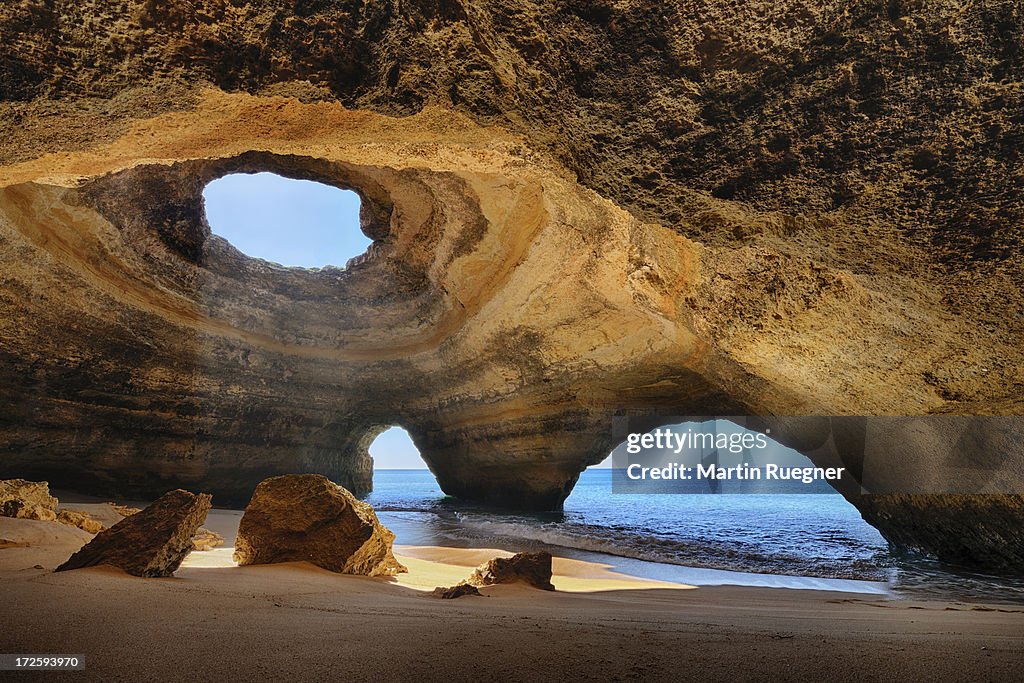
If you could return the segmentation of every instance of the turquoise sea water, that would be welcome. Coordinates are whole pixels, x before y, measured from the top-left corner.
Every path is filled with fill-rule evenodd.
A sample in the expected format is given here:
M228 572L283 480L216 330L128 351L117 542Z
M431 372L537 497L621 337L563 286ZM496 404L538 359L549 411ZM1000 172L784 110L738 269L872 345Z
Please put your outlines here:
M561 513L502 512L458 502L445 496L428 470L378 470L374 476L374 491L367 499L396 534L398 544L462 547L495 547L513 551L548 548L561 555L606 562L625 572L664 580L708 584L771 585L794 588L825 588L905 595L932 594L947 598L1024 601L1024 581L950 571L925 558L896 557L881 536L838 494L691 494L673 495L612 493L610 469L588 469L583 474Z

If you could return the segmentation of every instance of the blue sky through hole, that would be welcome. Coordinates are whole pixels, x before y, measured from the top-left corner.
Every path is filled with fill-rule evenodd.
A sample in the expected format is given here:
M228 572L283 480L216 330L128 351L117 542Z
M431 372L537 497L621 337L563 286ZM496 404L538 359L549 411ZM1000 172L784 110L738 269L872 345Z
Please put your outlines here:
M418 450L405 430L394 425L378 435L368 449L374 460L374 469L426 469L426 465L422 459Z
M328 265L343 267L349 259L365 252L371 241L359 229L359 196L354 192L306 180L295 180L267 172L252 174L230 174L209 182L203 192L207 218L214 234L221 236L246 255L288 266L316 268Z

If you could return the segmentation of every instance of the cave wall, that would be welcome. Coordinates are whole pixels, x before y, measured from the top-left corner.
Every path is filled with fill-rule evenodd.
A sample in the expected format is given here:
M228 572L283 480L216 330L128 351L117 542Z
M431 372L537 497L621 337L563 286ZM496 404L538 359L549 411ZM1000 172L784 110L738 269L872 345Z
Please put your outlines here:
M406 427L447 492L499 503L549 508L561 502L583 467L607 455L613 414L836 415L1020 414L1024 407L1021 185L1021 8L1014 2L719 3L434 1L408 2L50 2L23 0L0 7L0 255L0 474L46 476L57 483L146 496L179 485L215 491L219 502L242 501L261 477L286 471L320 471L361 492L371 485L367 442L386 424ZM227 172L269 170L355 189L363 197L363 231L375 240L367 255L342 268L300 272L248 258L208 232L200 201L203 183ZM930 523L911 500L850 497L896 543L933 550L952 537L944 513L979 531L978 508L1023 529L1019 496L988 497L982 507L929 498ZM1013 542L978 532L978 564L991 563L984 544L1010 547L1000 564L1023 556Z

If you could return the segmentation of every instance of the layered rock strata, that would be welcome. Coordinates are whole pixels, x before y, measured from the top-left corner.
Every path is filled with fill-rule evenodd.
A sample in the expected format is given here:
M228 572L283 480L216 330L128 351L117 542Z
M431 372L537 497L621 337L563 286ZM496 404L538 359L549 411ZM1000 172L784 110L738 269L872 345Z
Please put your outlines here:
M361 494L371 487L370 440L388 424L405 426L446 492L465 498L536 508L558 507L584 467L608 455L613 414L826 415L1020 414L1024 408L1024 324L1020 134L1023 125L1021 12L1002 0L844 3L566 2L476 0L302 4L265 0L247 3L51 3L28 0L0 8L0 208L0 476L30 476L135 497L156 496L172 485L198 486L241 504L268 475L318 472ZM301 271L249 259L209 232L200 198L204 183L228 172L266 170L355 189L362 198L362 228L375 244L347 268ZM983 530L990 520L1020 520L1021 473L977 508L940 498L927 529L910 499L890 498L884 516L844 491L893 542L937 548L957 530L977 548L947 556L1024 559ZM935 478L903 467L911 483Z

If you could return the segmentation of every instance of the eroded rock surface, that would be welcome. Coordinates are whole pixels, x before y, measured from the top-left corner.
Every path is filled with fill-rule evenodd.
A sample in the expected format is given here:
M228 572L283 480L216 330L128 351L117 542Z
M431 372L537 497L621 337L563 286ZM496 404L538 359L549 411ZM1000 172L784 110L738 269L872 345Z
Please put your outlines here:
M69 510L59 510L55 521L79 528L91 534L96 534L105 529L104 524L85 513Z
M59 501L49 494L48 482L35 482L22 479L12 480L0 480L0 516L45 521L53 521L57 519L56 509Z
M467 596L482 596L477 587L466 583L461 583L456 585L448 587L437 587L431 592L431 596L441 599L455 599Z
M127 517L135 514L141 511L141 508L137 508L132 506L128 506L111 502L106 503L118 514L122 517Z
M470 586L481 586L522 582L539 589L553 591L555 589L551 582L552 570L552 554L543 551L518 553L508 558L493 558L476 569L467 581Z
M583 469L608 455L613 414L834 415L1021 414L1024 410L1024 271L1019 131L1024 123L1021 12L1004 0L831 3L666 1L657 3L476 0L294 4L265 0L200 9L188 2L51 3L29 0L0 7L0 175L0 449L0 476L31 476L120 495L151 497L173 485L201 487L240 505L264 477L292 472L318 472L362 495L373 483L367 444L388 424L406 427L447 494L533 509L559 507ZM363 197L362 228L375 244L345 270L297 271L250 259L209 233L200 197L204 182L233 171L271 171L354 189ZM913 506L893 499L886 515L868 515L892 541L948 534L939 523L921 530ZM997 538L977 533L978 558ZM950 498L948 511L963 522L966 509ZM1009 486L1024 490L1024 466ZM1016 502L992 497L1008 513Z
M204 527L200 527L197 531L193 539L193 550L198 551L208 551L224 545L224 537L218 533Z
M1020 574L1023 568L1024 549L1024 495L979 495L892 494L865 496L859 506L866 521L887 532L886 536L895 547L921 551L950 564L972 567L983 567Z
M265 564L305 561L334 572L372 576L388 576L407 571L392 555L394 534L381 524L370 505L359 500L344 488L319 475L287 475L267 479L258 486L241 519L235 544L234 561L240 565Z
M97 535L55 571L63 571L103 565L113 566L139 577L170 577L193 548L193 536L205 519L211 503L211 496L207 494L195 494L179 489L167 493L150 505Z

